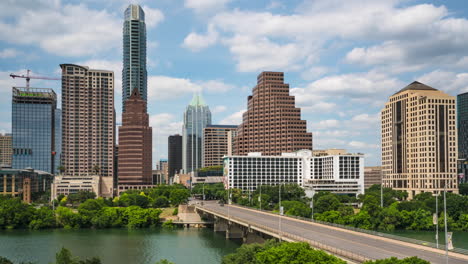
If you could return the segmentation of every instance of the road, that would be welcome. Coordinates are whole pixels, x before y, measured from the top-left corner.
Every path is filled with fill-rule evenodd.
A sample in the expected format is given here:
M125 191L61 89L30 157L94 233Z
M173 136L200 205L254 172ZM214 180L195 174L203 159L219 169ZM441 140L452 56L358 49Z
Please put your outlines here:
M338 249L357 254L373 259L382 259L391 257L406 258L404 257L416 256L436 264L446 264L446 258L443 251L422 246L385 238L320 224L308 222L286 217L281 217L281 230L285 237L290 234L321 243ZM205 202L202 207L217 213L221 215L234 217L244 222L250 223L252 226L259 225L274 229L278 231L280 227L279 220L279 216L250 209L233 206L220 206L214 202ZM457 256L449 256L449 264L468 264L468 256L457 254L453 254Z

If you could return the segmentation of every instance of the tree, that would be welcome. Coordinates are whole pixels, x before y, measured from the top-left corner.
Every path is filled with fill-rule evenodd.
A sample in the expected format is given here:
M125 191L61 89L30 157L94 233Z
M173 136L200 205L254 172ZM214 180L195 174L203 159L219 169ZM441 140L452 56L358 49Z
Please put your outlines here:
M256 257L257 253L261 252L266 249L280 244L274 240L268 240L262 244L255 243L249 244L244 244L237 249L235 253L227 255L222 259L222 264L258 264Z
M257 263L262 264L311 264L316 263L339 264L346 264L346 262L332 255L330 255L320 250L316 250L312 249L308 243L295 243L283 242L278 246L270 248L256 254Z
M63 247L62 248L57 254L56 252L56 264L75 264L79 261L77 259L72 256L71 251Z
M315 204L314 208L316 213L321 213L334 210L334 211L338 210L341 205L341 204L338 198L333 194L328 194L319 198Z
M170 201L173 206L177 206L180 204L185 203L187 202L190 195L189 191L186 189L175 189L177 190L173 190L170 194Z
M459 193L462 195L468 195L468 183L461 183L463 184L459 184Z
M417 257L410 257L402 259L399 259L395 257L391 257L391 258L379 260L371 261L367 261L362 264L429 264L431 263L427 261L419 258Z
M170 262L170 261L166 259L162 259L158 261L154 264L176 264L174 262Z
M153 203L153 207L158 208L164 208L169 206L169 200L164 196L160 196L156 198Z

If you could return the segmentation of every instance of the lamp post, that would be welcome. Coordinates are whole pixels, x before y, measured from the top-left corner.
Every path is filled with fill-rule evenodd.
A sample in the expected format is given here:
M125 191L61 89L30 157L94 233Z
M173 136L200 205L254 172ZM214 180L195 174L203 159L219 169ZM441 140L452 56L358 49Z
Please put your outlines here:
M448 241L447 224L447 219L446 202L446 183L445 181L444 188L444 218L445 236L445 247L446 263L448 264Z
M279 185L279 217L278 215L279 219L279 239L280 243L282 239L281 236L281 219L283 211L283 209L281 205L281 182Z
M436 218L435 216L436 222L436 247L439 248L439 240L438 219L439 215L438 214L438 203L439 191L436 196Z
M262 201L262 195L261 197L262 193L262 185L260 185L260 191L259 200L260 210L262 210L262 203L261 205Z

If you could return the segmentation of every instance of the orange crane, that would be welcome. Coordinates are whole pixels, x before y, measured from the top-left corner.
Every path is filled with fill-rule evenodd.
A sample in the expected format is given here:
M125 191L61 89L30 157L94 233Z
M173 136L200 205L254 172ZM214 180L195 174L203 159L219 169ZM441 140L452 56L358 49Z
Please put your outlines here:
M30 76L30 71L28 68L26 76L24 75L22 75L10 74L10 77L15 78L22 78L26 79L26 88L29 88L30 86L30 79L35 79L52 80L61 80L61 78L48 77L38 76Z

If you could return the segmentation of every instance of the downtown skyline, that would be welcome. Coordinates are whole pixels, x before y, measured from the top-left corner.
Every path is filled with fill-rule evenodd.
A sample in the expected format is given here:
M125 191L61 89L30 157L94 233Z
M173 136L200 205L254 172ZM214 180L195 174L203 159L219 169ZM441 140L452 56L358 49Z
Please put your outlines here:
M308 132L314 132L314 148L345 148L353 152L366 153L366 165L380 165L380 128L379 113L388 97L414 80L420 81L452 95L468 91L468 56L462 57L468 52L467 8L461 8L462 1L449 1L442 6L442 1L388 1L382 4L371 1L351 1L351 6L337 6L335 1L318 2L312 7L300 2L260 1L254 4L243 1L188 1L161 1L157 4L149 1L115 1L103 4L97 1L85 1L80 5L63 1L39 1L39 5L34 7L11 1L0 4L20 13L16 19L5 13L0 13L0 56L0 83L2 87L0 94L0 133L11 133L11 86L24 86L24 80L10 80L8 74L13 73L24 74L26 69L31 69L35 75L60 77L59 63L76 63L96 69L114 70L115 75L115 105L117 122L121 123L121 90L122 52L121 42L123 11L130 3L140 3L146 14L148 42L148 110L153 131L153 164L161 158L167 158L167 135L182 133L183 112L193 93L201 91L213 114L213 124L239 125L257 75L262 71L276 70L285 72L285 82L290 84L291 94L296 96L296 106L302 108L302 119L307 120ZM60 82L31 80L31 87L52 88L61 96ZM328 24L330 32L324 33L325 26L313 23L323 18L335 18L342 25ZM353 27L348 27L346 22L358 20L350 16L363 17L374 23L353 23ZM52 18L56 24L47 32L38 28ZM68 28L65 26L85 20L84 25ZM39 19L28 23L24 22L31 18ZM371 15L376 13L382 14L377 17Z

